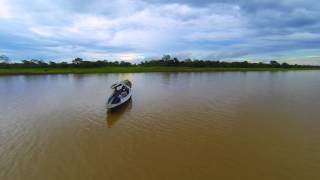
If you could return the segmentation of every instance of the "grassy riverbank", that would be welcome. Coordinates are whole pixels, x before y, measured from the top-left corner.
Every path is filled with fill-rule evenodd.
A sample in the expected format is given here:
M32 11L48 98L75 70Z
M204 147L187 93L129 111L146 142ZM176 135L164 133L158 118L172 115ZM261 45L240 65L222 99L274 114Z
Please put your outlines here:
M277 71L300 70L315 70L315 68L223 68L203 67L199 68L193 67L142 67L138 66L136 67L110 67L88 68L6 68L0 69L0 75L25 75L48 74L83 74L106 73L132 73L153 72L212 72L235 71Z

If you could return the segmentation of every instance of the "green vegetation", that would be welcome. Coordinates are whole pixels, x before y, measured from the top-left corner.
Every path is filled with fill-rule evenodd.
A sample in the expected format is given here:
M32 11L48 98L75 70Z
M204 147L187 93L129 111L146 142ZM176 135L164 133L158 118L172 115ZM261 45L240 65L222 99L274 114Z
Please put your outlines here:
M198 60L193 60L188 59L180 61L176 58L171 59L171 58L168 54L159 60L153 60L142 62L139 64L132 64L128 62L120 61L111 62L106 60L100 61L85 61L80 58L73 59L72 63L62 62L58 63L50 61L49 63L39 60L23 60L19 63L10 63L8 59L5 61L0 62L0 75L36 74L75 74L98 73L129 73L152 72L205 72L228 71L276 71L299 70L303 70L320 69L320 66L296 65L290 65L286 63L281 64L276 61L272 61L268 64L260 62L261 63L250 63L246 61L242 62L228 62L220 61Z
M110 67L88 68L10 68L0 69L0 75L17 75L21 74L25 75L47 74L82 74L97 73L95 74L104 73L132 73L153 72L211 72L234 71L277 71L300 70L310 70L316 68L293 68L287 69L289 68L223 68L205 67L201 68L191 67L143 67L138 66L134 67Z

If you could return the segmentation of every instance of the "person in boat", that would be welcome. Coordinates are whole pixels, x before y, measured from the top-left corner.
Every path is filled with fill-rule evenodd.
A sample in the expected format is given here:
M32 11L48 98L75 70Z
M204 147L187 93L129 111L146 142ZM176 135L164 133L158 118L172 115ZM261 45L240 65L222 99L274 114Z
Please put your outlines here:
M123 97L127 96L128 92L128 88L124 86L122 88L121 96Z

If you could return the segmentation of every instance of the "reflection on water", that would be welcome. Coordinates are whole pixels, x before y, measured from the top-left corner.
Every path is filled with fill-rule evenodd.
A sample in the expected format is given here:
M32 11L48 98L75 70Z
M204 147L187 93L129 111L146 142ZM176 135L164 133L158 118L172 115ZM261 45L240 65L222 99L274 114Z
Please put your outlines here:
M126 103L117 108L109 110L107 110L107 118L106 116L107 127L109 128L113 127L118 120L120 120L124 113L129 112L132 108L132 98L130 98Z
M260 180L319 179L320 159L320 110L320 71L292 71L290 72L229 72L207 73L152 73L120 74L78 75L0 76L0 180L38 180L75 179L80 180L97 179L120 180L124 179L145 180L181 179L185 180L200 179L212 179L227 180L231 179ZM123 79L128 79L133 82L133 99L115 112L106 112L106 99L113 91L109 88L113 83Z

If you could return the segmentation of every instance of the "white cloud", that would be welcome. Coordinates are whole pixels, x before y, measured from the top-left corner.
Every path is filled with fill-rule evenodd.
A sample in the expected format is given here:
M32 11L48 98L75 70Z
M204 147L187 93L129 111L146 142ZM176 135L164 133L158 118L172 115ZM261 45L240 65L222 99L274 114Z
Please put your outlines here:
M298 64L313 65L320 65L320 56L315 56L314 57L310 57L290 58L283 61L290 63L291 64Z
M35 27L30 27L30 31L31 31L36 34L40 36L47 37L52 37L54 34L52 30L50 29Z
M147 52L158 54L169 52L176 48L184 49L185 47L190 46L190 41L211 41L231 39L241 36L243 25L237 8L234 6L224 6L219 9L219 5L212 7L193 7L189 5L176 3L170 4L160 4L134 3L128 0L112 1L106 4L99 0L89 6L96 7L99 14L77 11L67 11L52 2L46 1L39 3L45 10L35 11L36 7L31 7L25 8L21 5L16 7L13 12L16 19L15 23L26 28L11 33L44 42L51 42L43 45L52 48L53 43L60 47L69 48L76 46L90 46L89 50L98 47L99 52L95 54L100 57L100 51L104 48L106 52L110 49L116 49L117 52L122 51L126 53ZM110 7L114 7L107 13L101 13L99 6ZM217 11L212 11L213 7ZM74 52L74 49L69 50Z
M145 58L143 54L141 53L121 52L122 53L110 52L103 50L98 50L93 48L81 46L63 45L62 46L44 47L45 51L51 52L52 57L57 57L54 55L59 55L59 59L57 60L64 61L70 61L76 57L80 57L85 59L86 60L98 60L123 61L138 62L144 59Z
M190 36L186 38L190 40L203 41L218 41L235 40L241 38L246 33L240 31L227 31L209 32L196 32L190 35Z
M320 33L316 33L304 32L296 32L298 33L289 34L287 37L287 39L291 40L302 41L318 40L320 40Z
M0 18L9 18L11 16L10 13L9 6L6 0L0 0Z
M64 58L70 58L76 56L104 58L103 57L119 57L123 54L130 54L127 59L135 59L143 53L154 56L161 56L166 53L203 58L219 58L223 59L244 57L249 54L256 54L275 51L279 53L285 50L294 50L305 44L313 48L318 45L316 41L320 40L319 29L314 18L317 14L317 7L306 6L300 1L298 9L294 3L271 1L252 1L248 3L244 1L235 1L231 3L219 1L211 1L205 4L197 1L169 1L152 3L148 1L132 0L111 0L107 2L103 0L86 1L82 0L71 0L67 1L61 0L52 1L46 0L35 0L28 2L21 0L0 0L0 33L1 37L0 48L19 58L24 58L23 53L31 56ZM288 9L288 15L284 16L284 11ZM304 30L302 26L309 26Z
M98 45L110 47L111 46L115 47L130 48L141 51L160 49L167 50L184 39L188 40L205 40L210 41L218 39L222 40L228 38L234 38L240 36L240 30L242 27L239 17L233 15L211 12L206 8L196 8L181 4L171 4L159 6L149 5L141 9L137 8L133 13L127 16L112 17L100 15L77 14L65 18L67 22L63 25L43 25L40 23L33 23L38 21L33 21L29 28L32 33L40 38L47 38L65 41L66 40L76 42L94 43ZM236 27L238 31L233 31ZM225 29L230 29L227 33ZM231 10L234 8L230 6Z

